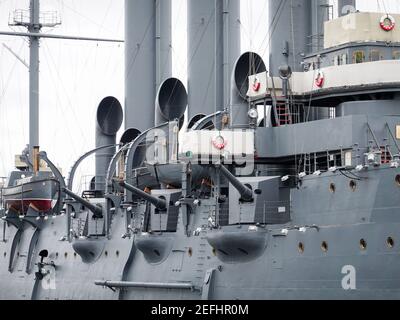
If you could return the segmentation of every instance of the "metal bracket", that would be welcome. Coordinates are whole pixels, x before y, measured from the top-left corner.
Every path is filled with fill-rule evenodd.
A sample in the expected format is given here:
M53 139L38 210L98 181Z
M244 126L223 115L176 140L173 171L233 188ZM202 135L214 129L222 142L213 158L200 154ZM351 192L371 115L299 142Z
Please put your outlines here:
M210 300L211 298L212 292L213 286L212 288L214 277L214 276L216 269L208 269L206 272L203 283L202 290L202 300Z

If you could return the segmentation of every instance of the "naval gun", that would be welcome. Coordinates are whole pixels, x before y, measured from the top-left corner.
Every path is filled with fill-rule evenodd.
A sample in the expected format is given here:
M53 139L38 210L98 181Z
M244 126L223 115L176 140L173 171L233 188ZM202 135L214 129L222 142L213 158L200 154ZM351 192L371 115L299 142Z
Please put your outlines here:
M103 210L101 206L99 204L95 205L86 200L79 196L74 193L68 189L67 188L63 188L62 191L76 201L81 204L92 212L96 218L102 218L103 216Z
M179 214L179 208L175 204L182 196L182 191L179 189L153 189L151 195L134 186L121 180L114 179L121 187L131 192L151 204L149 207L144 220L143 231L148 232L176 232Z
M162 210L166 210L167 208L167 204L166 200L156 197L153 196L145 192L138 188L127 183L123 181L118 181L119 185L124 188L140 197L154 205L157 209Z
M253 199L253 191L248 187L240 182L225 166L221 164L216 164L215 167L220 170L220 171L223 175L232 185L239 193L240 195L242 200L247 201L252 201Z

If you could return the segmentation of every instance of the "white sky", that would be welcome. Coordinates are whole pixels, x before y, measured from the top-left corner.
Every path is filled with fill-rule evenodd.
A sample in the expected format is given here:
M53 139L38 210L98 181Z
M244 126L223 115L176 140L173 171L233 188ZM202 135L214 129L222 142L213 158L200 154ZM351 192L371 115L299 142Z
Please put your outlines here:
M123 44L98 43L48 39L41 41L40 102L40 143L42 150L46 150L50 158L61 167L65 176L76 159L94 146L94 122L97 105L104 96L113 95L123 103L124 99L124 51ZM9 171L13 169L14 154L19 154L28 141L28 69L6 50L4 44L11 48L25 60L30 61L27 40L14 37L0 36L0 176L7 176ZM124 0L41 0L41 11L58 11L62 18L62 24L53 30L45 29L43 31L61 34L124 39ZM267 61L268 49L264 40L268 27L268 0L241 0L242 12L242 51L252 50L262 55ZM186 82L186 0L173 0L173 59L174 75ZM0 0L0 30L9 30L24 31L23 28L8 27L9 15L16 9L28 9L29 0ZM400 0L359 0L357 4L360 11L379 11L400 12ZM82 168L80 174L87 175L94 174L93 161L88 161Z

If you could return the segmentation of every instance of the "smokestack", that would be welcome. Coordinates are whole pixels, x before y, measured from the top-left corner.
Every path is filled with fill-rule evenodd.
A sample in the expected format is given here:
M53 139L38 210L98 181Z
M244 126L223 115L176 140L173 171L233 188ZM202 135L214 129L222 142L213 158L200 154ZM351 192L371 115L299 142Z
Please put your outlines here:
M329 0L312 0L312 24L311 29L312 33L311 38L309 42L311 45L311 52L319 51L323 49L324 29L324 23L329 20Z
M312 19L311 18L311 1L297 0L293 0L279 1L273 0L269 1L270 33L270 73L274 76L279 76L279 66L289 65L293 71L302 71L302 55L309 52Z
M112 97L107 97L102 100L97 109L96 124L96 134L95 138L96 142L96 148L109 145L116 145L116 135L122 124L123 118L123 113L122 106L116 98ZM108 167L111 160L116 151L114 146L113 148L108 148L97 152L95 159L96 164L95 175L95 189L99 191L105 191L105 180Z
M189 119L191 119L199 114L203 114L207 115L228 107L230 98L230 77L235 61L240 54L240 0L188 0L188 69Z
M144 131L154 126L155 117L154 110L154 101L156 94L156 89L163 80L169 78L172 72L171 39L171 0L125 0L125 90L126 94L125 109L125 128L129 128L133 127L138 129Z
M355 12L356 4L356 0L338 0L338 16L340 17L346 15L350 13Z

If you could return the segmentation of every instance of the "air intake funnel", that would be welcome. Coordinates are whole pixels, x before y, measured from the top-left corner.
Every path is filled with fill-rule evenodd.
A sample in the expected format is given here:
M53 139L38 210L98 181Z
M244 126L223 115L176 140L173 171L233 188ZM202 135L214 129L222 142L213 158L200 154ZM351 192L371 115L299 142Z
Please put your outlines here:
M188 97L187 92L184 85L179 79L173 78L169 78L162 83L158 91L155 103L156 113L155 111L156 117L155 121L157 126L165 122L174 120L182 118L186 110L188 102Z
M262 58L257 54L253 52L246 52L240 56L238 60L236 61L231 80L231 103L230 114L231 126L234 128L247 128L249 123L248 118L248 112L249 110L247 101L247 93L249 88L249 84L248 80L249 76L264 72L266 71L266 67Z
M102 100L97 109L96 124L96 148L109 145L116 145L116 135L122 124L123 118L123 113L122 106L116 98L112 97L107 97ZM110 162L115 152L115 146L96 152L96 162L95 185L96 190L103 191L105 190L105 179L107 170Z
M141 131L135 128L130 128L126 130L121 137L120 142L121 145L125 145L135 140L141 133Z

